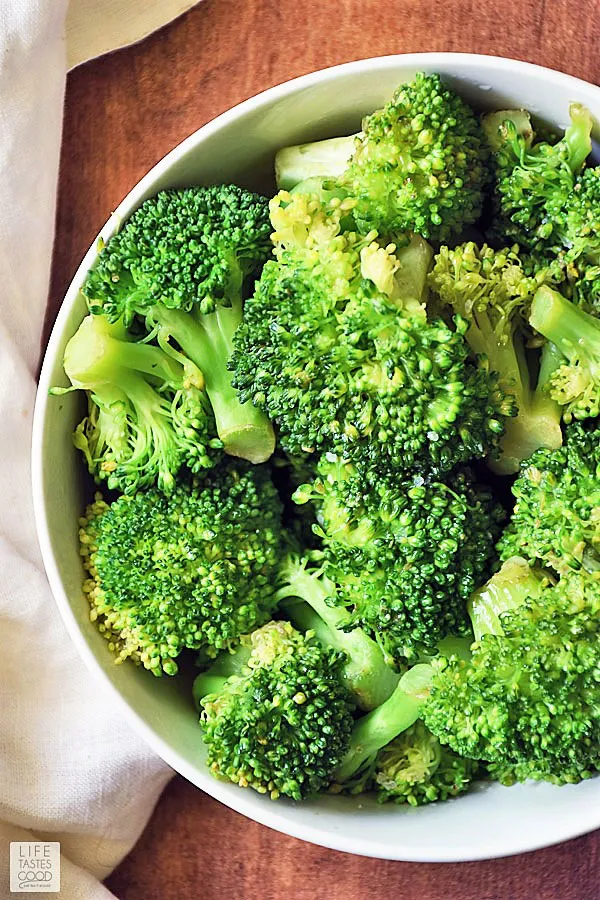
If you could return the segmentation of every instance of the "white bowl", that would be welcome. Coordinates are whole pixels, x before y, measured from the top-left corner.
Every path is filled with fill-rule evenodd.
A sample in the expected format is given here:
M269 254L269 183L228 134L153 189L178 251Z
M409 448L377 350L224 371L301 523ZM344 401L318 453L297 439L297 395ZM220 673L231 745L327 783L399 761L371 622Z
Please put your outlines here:
M84 316L85 305L79 290L96 254L96 243L88 251L69 288L51 336L41 374L35 414L33 442L33 487L38 533L48 577L63 618L86 664L113 690L116 705L147 742L173 768L209 794L252 819L293 836L328 847L374 857L420 861L461 861L501 856L526 851L574 837L600 826L600 777L574 786L530 784L507 788L482 784L458 799L417 809L379 805L369 800L329 796L302 804L270 800L252 791L216 781L205 768L202 742L188 682L157 678L132 664L115 665L105 642L90 622L88 607L81 590L82 572L78 551L77 520L84 506L82 459L72 446L71 433L82 412L78 396L48 397L48 387L66 383L61 364L64 346ZM362 116L386 102L396 86L419 71L436 72L478 108L496 109L523 106L562 130L568 123L569 102L582 101L600 120L600 89L564 74L512 60L484 56L431 53L378 58L351 63L302 77L267 91L243 103L198 130L159 162L130 192L100 232L105 241L145 198L162 188L197 183L235 182L250 187L271 189L274 152L283 145L357 131Z

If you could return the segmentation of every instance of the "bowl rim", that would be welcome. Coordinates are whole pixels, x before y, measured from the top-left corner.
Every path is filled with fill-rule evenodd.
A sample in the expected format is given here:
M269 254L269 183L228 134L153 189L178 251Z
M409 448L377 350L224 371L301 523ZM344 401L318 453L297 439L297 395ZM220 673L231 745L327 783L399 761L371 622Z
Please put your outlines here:
M293 821L279 814L276 803L269 807L255 806L240 789L233 802L228 788L209 774L190 764L160 738L110 680L80 629L62 581L52 545L45 507L43 485L43 433L51 384L51 369L71 310L78 297L81 285L97 254L98 240L106 241L139 204L157 179L198 144L248 112L257 110L287 96L326 81L334 81L349 75L403 66L434 70L459 61L463 69L477 71L484 65L489 71L519 73L525 78L542 76L550 86L553 81L571 88L584 103L587 96L599 98L600 87L557 70L515 59L492 55L455 52L421 52L364 58L314 71L278 84L242 101L198 128L169 151L137 182L116 207L85 254L72 279L61 304L43 355L33 416L31 453L32 473L31 480L35 523L43 562L52 593L68 632L88 670L109 689L126 720L151 749L176 772L217 800L254 821L290 836L331 849L374 858L420 862L453 862L483 860L529 852L580 836L600 827L600 812L577 825L558 825L551 840L536 838L533 828L527 840L509 834L501 846L480 844L471 852L456 848L432 848L425 844L403 852L401 844L392 849L370 839L367 833L357 838L311 824Z

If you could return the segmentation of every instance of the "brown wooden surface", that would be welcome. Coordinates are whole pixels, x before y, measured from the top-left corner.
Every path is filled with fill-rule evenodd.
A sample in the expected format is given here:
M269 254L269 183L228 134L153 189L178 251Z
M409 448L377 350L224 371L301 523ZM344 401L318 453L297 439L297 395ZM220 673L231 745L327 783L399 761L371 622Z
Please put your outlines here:
M56 242L48 318L51 323L70 279L85 250L113 208L148 169L177 142L217 114L266 87L318 68L367 56L430 50L480 52L530 60L600 84L600 22L598 0L445 0L219 0L205 0L198 7L140 45L83 66L68 77ZM510 859L455 865L432 865L380 862L324 850L272 832L223 807L178 778L166 790L140 843L107 883L122 900L284 900L388 900L598 900L600 896L600 831L557 847Z

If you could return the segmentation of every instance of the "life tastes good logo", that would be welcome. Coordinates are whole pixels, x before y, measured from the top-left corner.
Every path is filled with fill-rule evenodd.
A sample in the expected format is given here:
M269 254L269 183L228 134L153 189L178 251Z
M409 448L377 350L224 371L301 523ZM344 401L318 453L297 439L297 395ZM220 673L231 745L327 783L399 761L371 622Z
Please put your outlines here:
M15 893L60 892L60 842L29 841L27 842L10 842L10 892Z

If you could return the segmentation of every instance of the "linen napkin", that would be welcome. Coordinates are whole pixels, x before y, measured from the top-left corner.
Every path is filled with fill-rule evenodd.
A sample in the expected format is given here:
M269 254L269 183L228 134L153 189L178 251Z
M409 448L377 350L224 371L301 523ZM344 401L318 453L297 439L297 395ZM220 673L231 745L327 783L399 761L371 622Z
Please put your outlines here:
M0 0L0 319L0 899L18 895L9 893L9 841L37 840L61 841L61 898L95 900L112 896L100 883L132 847L171 773L120 718L108 691L87 672L66 633L46 581L36 539L30 492L30 439L40 338L49 283L65 77L68 59L73 63L137 39L195 4L181 0L74 0L69 11L66 43L67 0Z

